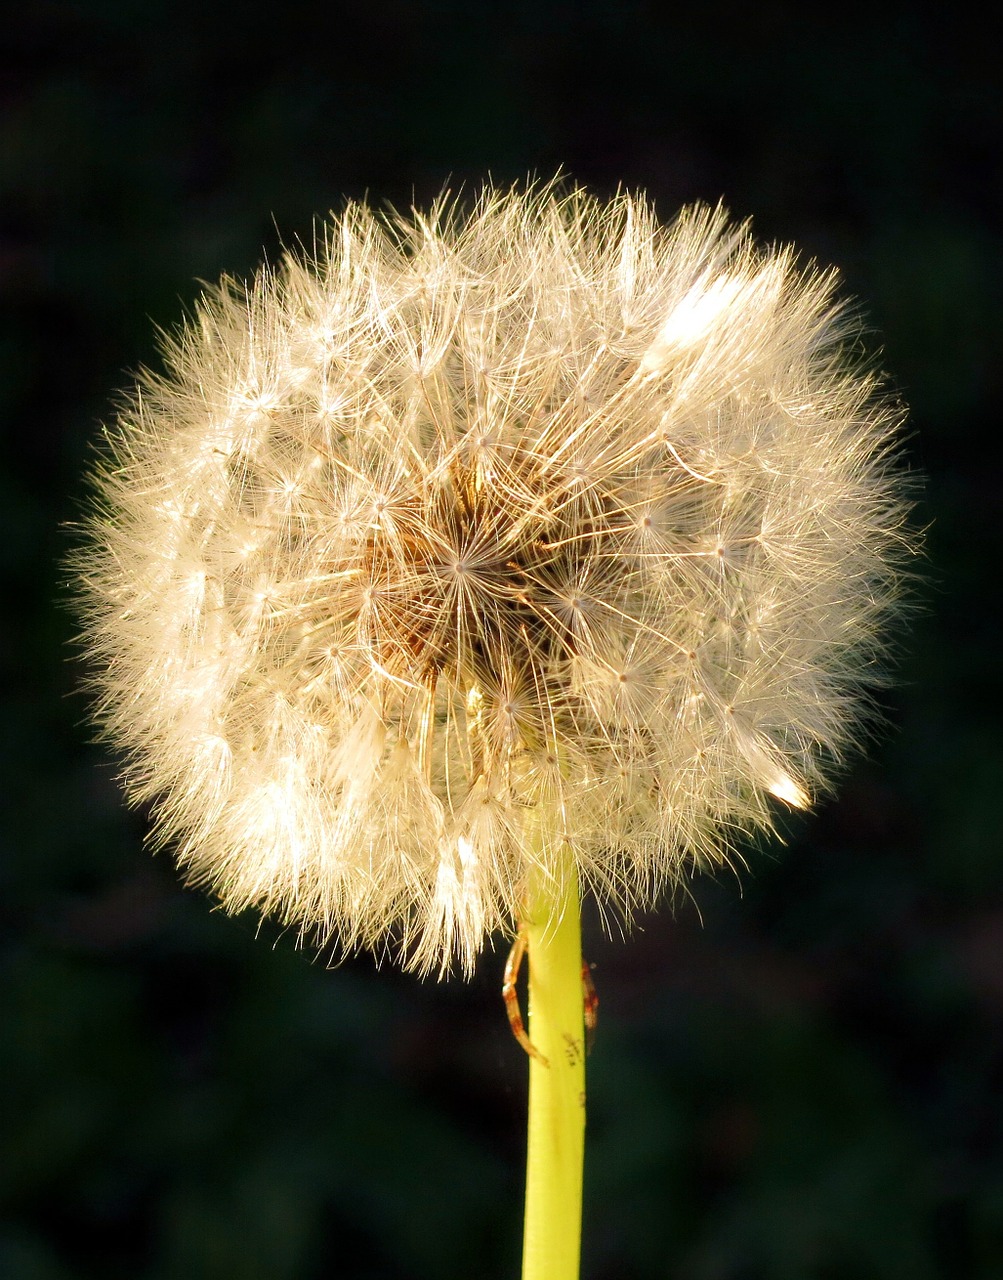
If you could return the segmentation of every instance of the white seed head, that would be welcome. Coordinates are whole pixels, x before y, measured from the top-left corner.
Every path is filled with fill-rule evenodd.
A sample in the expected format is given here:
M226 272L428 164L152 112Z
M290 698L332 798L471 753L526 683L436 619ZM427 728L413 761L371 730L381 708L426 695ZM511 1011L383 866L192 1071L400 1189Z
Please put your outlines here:
M79 556L102 727L127 756L129 796L155 802L158 833L231 910L254 905L324 943L395 950L413 968L471 967L487 935L516 921L532 868L557 876L569 849L584 883L628 915L697 867L725 860L739 832L770 827L772 798L802 809L857 735L903 559L901 475L888 460L899 415L849 353L856 332L833 295L833 274L798 268L790 251L759 248L719 210L689 209L664 228L644 200L623 193L607 203L547 186L524 191L485 190L467 214L444 199L428 214L384 219L355 204L327 225L311 258L290 254L246 288L225 280L166 349L166 373L146 376L108 436L86 548Z

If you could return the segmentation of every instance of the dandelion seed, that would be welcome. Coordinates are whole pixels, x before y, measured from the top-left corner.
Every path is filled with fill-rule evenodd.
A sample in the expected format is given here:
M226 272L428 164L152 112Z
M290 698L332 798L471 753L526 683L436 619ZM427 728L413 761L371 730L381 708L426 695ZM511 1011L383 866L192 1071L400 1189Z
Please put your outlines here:
M530 875L559 881L568 855L582 883L629 915L693 869L725 861L739 832L771 827L776 803L807 807L859 733L902 558L900 479L888 458L899 414L849 354L855 328L834 296L834 275L797 266L790 251L759 248L719 210L690 208L664 228L644 200L623 193L607 203L546 186L524 192L487 189L467 215L444 198L427 216L381 218L354 204L326 227L312 259L291 254L245 288L225 280L166 349L166 372L147 376L110 433L81 569L102 726L127 757L130 798L155 801L158 834L230 910L258 906L324 944L394 950L415 969L470 968L489 933L516 928Z

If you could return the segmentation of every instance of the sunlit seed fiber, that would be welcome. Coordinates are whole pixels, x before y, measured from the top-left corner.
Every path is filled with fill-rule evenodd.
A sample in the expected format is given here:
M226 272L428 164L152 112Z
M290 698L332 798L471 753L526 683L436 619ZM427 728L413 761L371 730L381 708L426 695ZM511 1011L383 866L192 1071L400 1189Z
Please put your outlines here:
M125 785L133 801L154 801L157 834L230 910L256 906L326 946L390 950L419 971L471 966L488 935L517 921L532 865L558 877L566 849L599 901L629 915L697 868L726 860L742 832L769 827L776 803L805 808L861 732L906 551L900 473L890 457L899 414L855 356L856 324L834 296L834 273L797 265L791 250L759 247L720 210L689 208L664 227L644 199L622 193L606 203L544 185L527 191L484 190L468 212L444 199L428 215L382 217L356 204L321 228L312 256L290 254L246 288L226 279L166 347L164 372L146 375L106 437L86 546L78 557L102 727L126 756Z

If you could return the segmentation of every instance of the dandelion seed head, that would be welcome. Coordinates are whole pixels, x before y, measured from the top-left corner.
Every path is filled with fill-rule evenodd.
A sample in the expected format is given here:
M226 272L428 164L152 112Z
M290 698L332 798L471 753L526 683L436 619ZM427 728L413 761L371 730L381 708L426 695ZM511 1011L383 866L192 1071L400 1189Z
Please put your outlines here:
M444 198L426 215L382 217L353 204L326 226L312 257L289 255L245 288L225 279L166 348L165 372L146 376L113 428L96 477L97 504L80 564L101 725L130 760L125 782L132 799L154 801L158 834L230 910L256 906L326 945L392 950L419 971L471 966L488 935L517 921L531 871L558 878L568 849L585 884L628 915L694 870L727 860L740 833L771 826L777 804L806 808L859 736L908 546L893 445L900 414L849 353L855 329L834 294L834 274L799 267L790 251L760 248L720 210L691 208L663 227L643 199L622 193L607 203L545 185L525 191L485 190L468 213Z

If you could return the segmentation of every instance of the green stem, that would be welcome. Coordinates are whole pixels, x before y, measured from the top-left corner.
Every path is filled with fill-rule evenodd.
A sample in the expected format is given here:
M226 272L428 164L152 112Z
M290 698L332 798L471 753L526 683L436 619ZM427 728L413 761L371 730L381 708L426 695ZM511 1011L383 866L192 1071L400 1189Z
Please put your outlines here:
M532 883L525 922L529 965L529 1038L550 1065L530 1057L527 1176L522 1280L577 1280L579 1272L585 1115L585 1060L580 913L577 874L569 858L561 885Z

